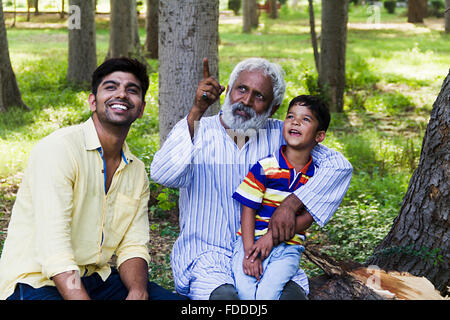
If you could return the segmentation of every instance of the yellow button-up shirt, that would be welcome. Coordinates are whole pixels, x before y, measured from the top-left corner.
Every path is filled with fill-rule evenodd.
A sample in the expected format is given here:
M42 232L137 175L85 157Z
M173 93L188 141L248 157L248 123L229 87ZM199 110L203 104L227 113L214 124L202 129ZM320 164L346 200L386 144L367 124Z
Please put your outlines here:
M13 293L16 283L25 283L37 288L47 285L55 285L51 278L60 273L73 270L79 271L81 276L87 276L96 272L105 280L111 271L108 263L115 252L118 266L127 259L139 257L149 262L150 258L148 251L149 229L147 210L149 195L149 184L144 164L130 152L125 142L122 151L122 160L113 177L109 191L105 194L104 164L101 145L92 118L82 124L58 130L41 140L33 149L13 208L7 236L0 261L0 299L5 299Z

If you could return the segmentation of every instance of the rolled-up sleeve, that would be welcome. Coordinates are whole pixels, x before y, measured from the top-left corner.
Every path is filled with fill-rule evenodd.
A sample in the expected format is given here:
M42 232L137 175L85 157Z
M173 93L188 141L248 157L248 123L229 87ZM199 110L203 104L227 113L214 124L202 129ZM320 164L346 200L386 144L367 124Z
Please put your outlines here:
M73 270L79 271L75 258L71 242L71 218L73 203L73 178L76 165L71 156L69 148L63 143L56 142L52 143L40 142L33 150L30 157L30 185L32 197L32 203L36 240L35 244L37 253L37 258L42 267L42 274L49 279L60 273Z
M177 123L171 131L163 145L156 153L151 164L150 170L151 178L156 182L163 185L174 188L178 188L187 187L190 183L192 176L192 172L191 168L195 150L198 146L194 145L190 135L186 116Z
M340 153L334 150L328 148L322 145L317 145L312 152L313 160L319 165L313 177L303 186L293 193L302 201L308 211L313 217L316 223L322 227L326 224L338 208L349 186L351 180L353 168L349 161Z

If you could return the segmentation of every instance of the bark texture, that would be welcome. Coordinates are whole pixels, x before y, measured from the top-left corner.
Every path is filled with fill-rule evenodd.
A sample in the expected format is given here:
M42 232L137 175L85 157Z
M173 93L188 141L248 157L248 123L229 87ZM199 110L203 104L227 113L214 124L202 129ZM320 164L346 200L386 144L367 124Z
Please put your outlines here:
M408 3L408 19L407 21L411 23L424 23L423 19L427 16L427 0L409 0Z
M2 2L0 0L0 112L4 112L8 110L9 107L20 107L24 109L28 109L24 103L22 99L20 91L18 87L15 75L13 71L10 59L6 28L5 25Z
M250 8L251 4L250 5L251 0L242 0L242 8L243 28L243 32L246 33L250 33L251 31L251 6Z
M159 0L146 0L147 7L146 18L146 38L145 47L151 59L158 59L158 30L159 8Z
M160 1L159 32L159 118L160 140L161 146L173 126L181 119L187 115L193 104L196 88L202 77L202 59L207 56L211 75L218 80L218 34L219 0L181 0L179 1ZM218 113L219 103L217 102L210 107L205 116Z
M110 36L109 49L107 58L109 58L125 56L137 59L144 63L146 63L141 53L139 34L138 35L137 11L136 0L122 1L124 0L111 0L110 31Z
M322 0L322 23L319 68L319 77L318 81L324 98L328 101L329 105L330 111L335 112L343 112L345 81L346 45L349 0L333 0L335 1Z
M450 142L449 137L450 115L450 72L444 82L438 97L434 103L430 118L423 141L419 164L412 177L399 214L394 221L392 228L388 234L375 250L374 255L369 261L370 264L375 264L386 270L407 271L414 275L426 276L443 295L448 294L447 290L450 285L450 228Z
M90 83L92 74L97 66L96 43L95 16L95 5L94 0L69 0L69 6L77 6L80 10L73 13L79 15L79 26L69 26L68 37L68 61L67 80L79 84Z

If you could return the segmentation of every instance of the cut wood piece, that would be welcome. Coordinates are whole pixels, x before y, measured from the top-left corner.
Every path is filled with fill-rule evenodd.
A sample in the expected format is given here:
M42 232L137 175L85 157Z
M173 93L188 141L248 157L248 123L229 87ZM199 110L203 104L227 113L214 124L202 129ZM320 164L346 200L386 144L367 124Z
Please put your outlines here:
M311 245L307 245L304 252L305 257L323 270L326 274L321 276L310 278L310 288L309 299L314 300L427 300L438 300L449 299L441 296L430 281L424 277L420 277L414 276L406 272L387 272L373 265L368 267L364 267L360 264L352 261L346 262L339 262L320 250L317 246Z

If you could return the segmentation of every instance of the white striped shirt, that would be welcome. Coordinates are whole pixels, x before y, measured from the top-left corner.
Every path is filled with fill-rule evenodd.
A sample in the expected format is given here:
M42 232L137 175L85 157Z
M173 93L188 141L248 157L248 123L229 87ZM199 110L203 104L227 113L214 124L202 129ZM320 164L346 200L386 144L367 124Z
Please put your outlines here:
M240 149L222 126L219 115L210 117L204 117L196 125L195 135L192 142L186 117L178 122L172 130L160 150L155 154L151 167L151 178L156 182L169 187L180 188L179 206L180 210L180 234L174 245L171 258L176 291L189 295L190 271L199 257L211 253L223 255L227 259L218 259L218 264L222 264L230 258L230 266L223 266L224 271L231 267L232 244L236 239L236 233L240 227L241 205L231 196L243 180L251 167L259 160L277 151L285 142L282 136L282 120L268 119L264 127L251 137L247 143ZM323 226L337 209L350 183L352 170L351 164L338 152L318 144L311 154L318 168L314 176L302 187L295 192L319 225ZM308 293L309 289L306 274L301 269L293 279ZM210 290L203 295L208 298ZM191 295L191 298L200 298Z

